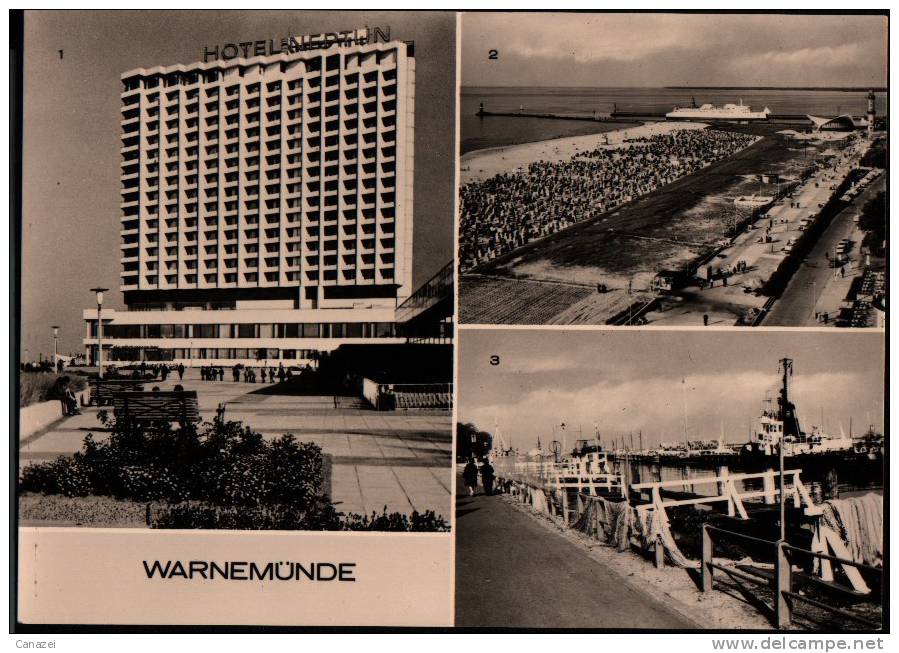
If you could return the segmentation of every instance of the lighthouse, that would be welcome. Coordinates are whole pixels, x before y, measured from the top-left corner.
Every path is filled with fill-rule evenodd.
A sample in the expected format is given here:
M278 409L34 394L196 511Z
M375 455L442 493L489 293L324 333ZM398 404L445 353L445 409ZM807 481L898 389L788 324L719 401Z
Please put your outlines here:
M869 138L873 137L875 118L876 114L875 109L875 95L873 90L869 90L867 97L867 129Z

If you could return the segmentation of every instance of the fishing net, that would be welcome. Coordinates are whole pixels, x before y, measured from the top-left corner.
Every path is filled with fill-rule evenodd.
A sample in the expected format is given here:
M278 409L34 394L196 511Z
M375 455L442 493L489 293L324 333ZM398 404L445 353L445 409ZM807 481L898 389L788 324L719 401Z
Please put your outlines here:
M637 540L641 547L646 550L655 545L656 541L660 539L664 547L667 562L677 567L686 568L698 568L700 563L686 557L680 550L671 532L668 521L660 511L653 509L639 509L633 509L634 514L632 534Z
M845 499L835 499L826 501L823 506L822 524L837 533L850 551L853 560L877 567L882 567L883 559L883 496L873 493L869 493L862 496Z
M581 512L572 527L611 546L623 549L628 547L632 539L644 550L650 550L660 538L662 542L668 563L674 566L684 568L697 568L699 563L688 558L681 552L671 532L667 521L662 514L653 509L638 509L630 507L626 501L610 501L601 497L581 497Z

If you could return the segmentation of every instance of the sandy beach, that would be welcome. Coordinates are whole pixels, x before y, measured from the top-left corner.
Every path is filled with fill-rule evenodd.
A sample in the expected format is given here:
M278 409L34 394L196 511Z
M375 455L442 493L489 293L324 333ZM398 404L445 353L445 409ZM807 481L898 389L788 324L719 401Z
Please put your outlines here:
M623 141L630 138L649 137L685 129L705 129L708 125L704 123L680 122L649 122L636 127L632 126L618 130L601 133L561 138L487 149L467 153L461 157L461 183L466 184L475 181L482 181L503 172L512 172L521 167L537 161L559 162L569 160L579 153L601 147L617 148L629 146Z

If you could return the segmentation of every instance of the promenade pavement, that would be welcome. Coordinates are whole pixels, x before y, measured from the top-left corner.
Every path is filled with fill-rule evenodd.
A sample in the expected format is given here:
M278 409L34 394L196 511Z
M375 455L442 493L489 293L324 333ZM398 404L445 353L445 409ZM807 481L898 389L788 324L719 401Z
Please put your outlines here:
M881 176L855 199L852 204L835 217L791 279L783 294L775 303L763 322L763 326L834 326L834 319L842 306L855 277L863 274L864 264L859 250L863 234L852 221L866 202L885 189L885 178ZM852 242L852 248L849 253L849 263L844 266L845 276L841 276L839 270L829 267L828 255L833 256L837 244L846 237ZM829 318L826 324L817 316L827 313Z
M499 496L468 497L461 479L457 482L455 623L457 627L556 628L586 628L697 629L701 627L629 581L610 566L591 557L588 552L509 505Z
M447 413L413 413L379 412L363 408L355 397L337 397L338 407L333 396L290 396L258 393L272 384L256 384L200 381L198 369L189 369L181 382L175 373L165 382L155 381L146 383L147 390L156 386L169 391L180 382L186 390L196 390L202 420L212 420L219 404L225 404L225 419L244 422L267 438L274 438L289 432L302 442L315 442L332 458L332 497L342 511L364 514L383 510L403 512L433 510L448 519L451 513L452 447L451 415ZM19 443L20 466L74 453L80 449L85 436L90 432L98 442L110 437L97 419L98 407L85 407L81 415L64 418Z
M670 302L664 302L664 310L650 312L646 317L648 323L655 325L676 326L701 324L702 314L710 314L710 325L732 325L750 309L761 309L768 298L755 295L752 291L760 287L771 277L787 254L784 250L791 240L798 239L802 235L801 220L816 215L842 181L858 164L868 147L867 141L859 141L839 153L832 166L819 170L794 191L791 198L784 198L767 210L764 217L755 221L750 229L737 235L729 246L721 250L710 265L714 270L731 269L741 261L745 262L747 271L729 276L726 287L721 280L715 280L715 287L702 289L691 287L680 293L679 304L673 307ZM788 324L797 327L805 323L800 314L814 315L810 305L791 316L801 322ZM704 278L706 265L697 271L697 280ZM764 240L767 228L773 242L759 242Z

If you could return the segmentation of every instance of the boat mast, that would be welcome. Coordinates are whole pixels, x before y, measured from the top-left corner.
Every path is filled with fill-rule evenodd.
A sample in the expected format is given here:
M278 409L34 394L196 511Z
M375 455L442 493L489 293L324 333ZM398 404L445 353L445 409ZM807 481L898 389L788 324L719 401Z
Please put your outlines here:
M779 468L780 532L780 540L785 541L785 497L784 460L784 440L786 433L785 425L786 427L788 416L791 420L795 419L789 400L789 385L792 374L792 369L793 363L792 359L784 358L781 362L783 373L783 382L781 406L780 407L782 429L778 448ZM786 415L788 411L791 415Z

